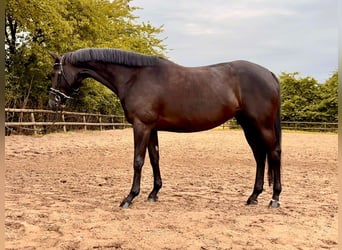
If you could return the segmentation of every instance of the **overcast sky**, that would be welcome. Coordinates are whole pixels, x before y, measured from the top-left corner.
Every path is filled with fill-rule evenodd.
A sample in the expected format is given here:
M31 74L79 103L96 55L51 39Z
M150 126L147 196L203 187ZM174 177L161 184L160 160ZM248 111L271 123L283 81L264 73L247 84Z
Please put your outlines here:
M135 12L142 22L150 21L153 26L164 26L164 31L159 38L166 38L164 43L168 49L167 55L170 60L185 66L199 66L241 59L248 60L263 65L277 74L283 72L300 72L301 76L311 76L322 82L329 78L333 71L337 70L338 58L338 0L279 0L275 1L265 0L174 0L170 1L152 0L132 0L131 5L144 8Z

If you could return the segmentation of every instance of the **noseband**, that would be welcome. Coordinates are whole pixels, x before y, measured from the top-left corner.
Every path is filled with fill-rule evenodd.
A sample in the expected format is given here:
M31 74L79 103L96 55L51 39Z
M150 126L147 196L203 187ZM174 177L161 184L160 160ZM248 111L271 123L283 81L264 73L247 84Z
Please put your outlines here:
M60 103L62 99L72 99L72 97L68 95L65 94L59 90L59 86L61 85L62 76L63 77L67 84L71 87L71 86L67 80L64 73L62 63L63 57L62 57L59 63L55 63L54 66L58 66L60 67L60 71L58 72L57 83L57 87L56 89L51 87L49 93L53 95L54 95L55 101L59 103Z

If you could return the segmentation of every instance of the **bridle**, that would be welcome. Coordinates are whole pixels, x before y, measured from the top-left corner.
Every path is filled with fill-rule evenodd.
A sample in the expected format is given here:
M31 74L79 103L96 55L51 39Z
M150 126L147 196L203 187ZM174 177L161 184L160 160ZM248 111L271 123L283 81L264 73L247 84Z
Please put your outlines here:
M49 91L49 93L53 95L56 102L60 104L63 99L69 100L67 99L72 99L72 97L60 91L59 88L61 84L62 77L63 77L67 84L71 87L71 85L68 81L64 73L63 68L63 64L62 66L63 61L63 57L62 57L59 63L55 63L54 66L59 66L60 70L58 73L57 80L57 84L56 88L51 87Z

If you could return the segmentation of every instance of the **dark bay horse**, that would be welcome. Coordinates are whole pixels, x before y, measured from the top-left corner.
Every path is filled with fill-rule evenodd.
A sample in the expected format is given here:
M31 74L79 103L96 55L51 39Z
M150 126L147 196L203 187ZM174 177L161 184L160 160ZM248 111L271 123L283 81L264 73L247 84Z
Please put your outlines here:
M83 79L90 77L101 83L113 91L120 99L127 121L133 125L134 141L134 159L133 163L134 173L132 186L128 195L122 202L120 206L124 208L129 207L133 200L140 192L141 173L147 149L153 170L154 180L154 186L148 197L148 201L156 201L158 192L162 186L162 181L159 166L159 151L157 131L192 132L207 130L213 128L234 117L242 127L246 138L253 152L256 162L256 175L254 189L246 204L256 204L258 196L263 190L266 158L268 163L268 179L270 186L273 182L273 196L269 206L274 207L279 207L279 196L281 192L281 135L280 112L280 90L279 83L274 74L262 66L246 61L236 61L201 67L183 67L163 58L114 49L102 49L90 48L67 53L62 56L51 54L55 61L53 72L49 104L54 109L64 105L73 90L80 87Z

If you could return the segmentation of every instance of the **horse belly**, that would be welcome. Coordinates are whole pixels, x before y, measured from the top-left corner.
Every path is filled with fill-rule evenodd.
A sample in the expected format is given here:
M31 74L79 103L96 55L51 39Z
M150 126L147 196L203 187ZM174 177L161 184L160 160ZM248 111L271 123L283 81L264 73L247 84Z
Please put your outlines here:
M193 132L206 130L214 128L220 125L231 118L235 115L235 111L231 107L207 108L200 106L190 108L189 107L181 109L182 108L168 110L158 117L157 128L159 130L171 131L176 132ZM179 105L175 105L176 107Z
M234 116L239 107L239 99L237 82L234 77L230 79L227 75L227 66L223 65L214 67L204 67L187 69L181 68L169 74L170 77L164 82L163 87L157 96L156 101L158 108L158 115L157 128L161 130L187 132L192 132L206 130L216 127Z

